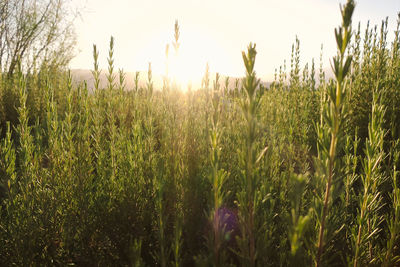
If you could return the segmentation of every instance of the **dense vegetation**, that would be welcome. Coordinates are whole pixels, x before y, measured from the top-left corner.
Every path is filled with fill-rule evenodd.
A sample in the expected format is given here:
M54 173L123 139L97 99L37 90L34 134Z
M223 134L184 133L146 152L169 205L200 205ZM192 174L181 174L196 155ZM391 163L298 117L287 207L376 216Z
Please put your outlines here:
M342 25L335 30L338 54L332 61L334 79L326 80L322 65L317 72L314 62L301 69L299 42L294 43L289 73L284 66L277 71L274 82L267 88L260 83L255 74L256 46L251 43L243 56L246 76L241 80L214 78L206 71L201 88L182 93L166 75L163 88L154 88L150 68L145 87L126 88L124 72L115 70L113 60L113 38L110 43L107 87L99 89L98 51L94 45L94 91L89 93L86 83L74 86L71 75L45 65L24 74L20 70L11 76L6 73L1 75L0 210L0 266L76 265L81 266L221 266L229 265L250 266L395 266L400 256L400 184L398 180L400 164L400 20L392 44L387 44L387 20L383 21L380 29L367 27L364 34L350 27L354 5L352 0L342 7Z

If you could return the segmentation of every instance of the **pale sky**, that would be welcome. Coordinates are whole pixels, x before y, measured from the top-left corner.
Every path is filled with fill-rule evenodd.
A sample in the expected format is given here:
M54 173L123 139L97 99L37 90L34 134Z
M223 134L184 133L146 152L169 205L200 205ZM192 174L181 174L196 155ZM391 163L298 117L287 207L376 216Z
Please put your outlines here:
M181 35L180 43L186 71L194 76L203 76L206 62L209 62L211 72L219 72L224 75L235 76L242 76L244 72L241 53L251 41L257 44L256 72L258 76L266 80L272 79L275 70L286 60L289 68L291 48L297 34L300 41L301 59L302 67L314 57L318 67L321 43L324 45L324 67L329 68L329 60L335 53L334 28L341 22L339 4L346 1L332 0L180 0L74 0L76 5L85 7L82 11L82 18L76 20L77 42L77 55L70 64L70 68L93 69L92 45L96 44L100 52L100 68L107 69L106 61L110 36L115 37L115 66L126 71L145 71L151 61L154 73L163 74L165 67L165 46L173 40L175 19L179 21ZM400 10L400 0L358 0L353 18L353 29L361 21L363 29L369 19L372 25L380 24L382 19L389 16L389 40L393 35L397 18L397 14Z

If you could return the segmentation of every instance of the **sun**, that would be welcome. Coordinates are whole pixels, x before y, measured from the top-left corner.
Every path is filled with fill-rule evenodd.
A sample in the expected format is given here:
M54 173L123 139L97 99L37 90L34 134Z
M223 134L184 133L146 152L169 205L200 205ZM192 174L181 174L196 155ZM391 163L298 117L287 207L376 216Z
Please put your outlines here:
M200 86L201 82L206 66L209 62L214 51L209 46L214 42L210 38L206 38L204 34L200 34L193 31L191 32L186 32L182 37L178 31L179 38L178 40L174 40L172 44L168 46L169 50L166 56L166 60L168 76L174 86L176 86L183 90L189 86Z
M169 78L174 85L179 87L183 89L188 86L198 86L201 82L205 69L208 59L207 57L198 53L201 48L194 44L189 45L187 42L187 46L183 45L178 51L172 51L167 60L168 68L168 74Z
M179 46L176 50L175 44L177 43L172 33L167 38L164 31L151 46L150 44L145 54L151 55L151 60L153 71L157 75L164 77L168 77L171 86L174 86L182 90L187 90L188 86L194 88L200 88L202 79L208 63L212 72L223 72L229 69L232 64L230 57L223 48L213 36L209 35L206 31L193 28L186 28L184 31L180 32L178 42ZM172 41L167 42L168 39Z

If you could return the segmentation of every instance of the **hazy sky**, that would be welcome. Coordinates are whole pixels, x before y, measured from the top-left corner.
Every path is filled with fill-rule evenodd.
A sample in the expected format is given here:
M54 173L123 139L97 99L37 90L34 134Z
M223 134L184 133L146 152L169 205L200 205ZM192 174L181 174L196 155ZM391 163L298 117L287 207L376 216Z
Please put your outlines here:
M70 67L91 69L93 65L92 52L92 45L96 44L100 51L100 67L105 69L110 35L115 37L115 66L128 71L147 70L148 62L152 62L154 72L163 73L165 66L165 45L173 40L175 18L179 21L181 34L181 48L184 59L185 69L189 72L203 74L205 69L205 62L209 62L211 71L233 76L240 76L245 73L240 52L246 49L249 42L255 42L257 46L256 71L260 78L269 79L273 76L275 68L279 68L285 58L290 66L291 47L297 35L300 40L301 66L310 61L314 57L319 65L320 44L324 44L324 54L325 68L329 65L328 59L335 53L334 28L340 23L339 4L346 1L332 0L182 0L112 0L74 0L76 5L83 7L81 19L76 20L76 28L78 36L77 55L71 62ZM400 8L400 0L358 0L353 19L353 28L360 20L364 29L367 19L373 24L380 24L382 19L389 16L389 30L393 33ZM389 39L394 35L390 32Z

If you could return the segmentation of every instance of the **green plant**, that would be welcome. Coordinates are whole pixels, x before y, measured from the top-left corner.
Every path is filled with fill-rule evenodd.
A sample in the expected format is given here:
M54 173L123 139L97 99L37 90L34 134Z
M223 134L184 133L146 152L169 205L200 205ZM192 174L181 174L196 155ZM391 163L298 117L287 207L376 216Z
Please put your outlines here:
M377 260L372 256L377 254L373 252L373 244L375 237L380 231L379 223L383 220L379 214L379 211L382 207L382 197L379 188L385 179L380 170L384 156L383 143L385 133L382 127L385 110L380 103L380 95L376 89L374 96L371 120L369 126L369 137L366 143L365 154L366 156L362 162L364 174L361 176L363 185L362 196L360 200L360 213L358 217L358 229L354 238L354 243L355 253L353 262L353 266L358 266L371 263Z
M239 217L241 228L241 237L239 240L239 248L244 265L255 266L256 262L255 210L257 209L255 201L257 187L256 162L257 161L255 148L256 130L256 124L257 111L259 103L256 93L259 82L256 76L254 69L256 53L255 45L250 42L247 53L241 52L246 70L246 77L243 81L243 87L246 94L245 99L242 99L241 106L246 123L245 136L245 141L241 156L243 167L241 181L242 191L237 194L239 211Z
M344 101L346 93L346 77L349 72L352 59L352 57L345 54L352 35L351 28L351 20L355 5L353 1L349 0L341 9L342 17L342 25L335 30L335 34L338 51L338 55L333 58L333 63L332 67L336 80L336 87L330 86L327 89L328 102L324 104L322 122L317 129L319 138L318 143L319 152L318 159L321 170L321 179L326 180L326 186L321 214L318 214L319 232L317 242L317 251L315 261L315 266L320 266L324 247L324 236L326 224L326 220L329 212L331 187L334 179L335 171L338 167L336 156L337 156L337 147L340 146L343 134L343 117Z
M319 74L313 61L300 66L300 41L296 38L289 67L285 63L276 69L273 83L267 86L258 79L255 72L256 48L252 43L242 54L246 71L244 79L212 76L208 65L200 88L194 87L183 93L167 72L162 86L158 87L150 64L144 83L140 82L141 72L135 72L133 90L127 90L129 77L121 68L117 73L114 58L114 39L111 37L104 84L99 64L99 51L93 46L93 81L74 82L73 73L43 65L25 74L19 69L10 79L4 72L0 75L0 263L6 266L50 266L54 265L99 266L293 266L314 264L318 266L395 266L399 261L400 211L399 174L399 122L400 84L399 19L392 44L387 46L388 21L383 21L380 28L368 25L363 38L359 26L352 36L350 19L354 3L350 0L342 9L342 25L336 31L338 54L332 62L335 79L326 79L321 58ZM176 21L174 28L175 37L169 53L178 53L180 28Z

